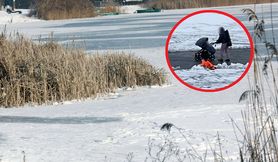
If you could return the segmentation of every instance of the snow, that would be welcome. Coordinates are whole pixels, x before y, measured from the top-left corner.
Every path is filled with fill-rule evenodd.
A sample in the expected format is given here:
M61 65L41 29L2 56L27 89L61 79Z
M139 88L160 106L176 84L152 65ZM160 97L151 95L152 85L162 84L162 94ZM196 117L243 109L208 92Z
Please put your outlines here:
M139 5L127 5L123 6L120 6L120 13L132 14L136 12L137 10L144 9Z
M233 62L229 67L226 63L222 63L224 64L220 64L216 65L216 69L212 70L206 69L200 65L196 65L191 68L192 69L180 70L175 70L175 73L183 80L187 83L195 87L203 89L213 89L222 88L227 86L232 83L236 80L242 75L245 70L248 64L244 65L239 63L234 64Z
M218 37L218 31L219 27L223 27L229 30L230 36L233 44L233 48L242 48L249 47L249 43L248 38L246 34L239 24L232 19L224 15L213 13L202 13L190 17L184 21L177 27L172 36L169 45L169 52L182 51L201 49L197 46L195 44L198 39L202 37L208 37L210 42L215 42ZM219 48L219 46L216 47Z
M98 100L94 101L72 102L72 104L64 104L34 107L27 106L21 109L1 109L0 126L1 130L1 143L0 148L2 157L2 161L17 161L22 158L22 151L25 151L27 161L33 162L38 161L48 162L58 160L64 162L85 161L83 162L96 161L104 161L106 155L112 161L123 161L129 152L133 152L135 156L135 161L143 161L146 155L145 150L147 142L149 137L157 139L157 135L161 133L159 128L163 123L168 122L174 123L178 126L185 128L189 139L196 142L195 144L201 145L206 143L200 139L207 136L211 139L215 134L217 130L224 131L232 136L232 127L226 128L228 125L226 112L232 115L245 106L243 105L234 105L237 100L237 93L228 94L223 98L223 93L216 95L201 94L187 89L182 86L173 85L169 87L159 88L140 88L129 91L118 92L117 97ZM220 103L219 98L223 99L223 106L215 105L215 102ZM178 140L182 141L182 137L178 137ZM201 151L203 148L196 147ZM236 88L238 92L241 89Z
M8 13L4 11L0 11L0 24L4 24L19 23L26 23L28 22L41 21L35 18L32 18L27 16L28 12L28 10L21 10L23 9L19 10L22 11L22 14L17 13L13 13L9 14Z
M134 161L145 161L148 138L153 138L157 140L162 133L159 128L163 123L170 122L185 129L186 135L201 154L209 143L204 138L213 142L218 131L223 141L223 153L237 161L238 151L231 123L229 121L229 115L233 117L235 121L241 121L241 110L245 108L244 104L238 104L239 96L248 88L248 79L252 80L253 76L252 71L241 81L230 89L216 93L203 93L189 89L174 79L168 70L170 85L158 88L148 87L143 87L125 90L120 90L108 96L94 100L74 101L50 105L34 106L27 105L21 108L0 109L0 159L4 162L21 161L23 156L22 151L26 154L26 162L51 162L55 161L64 162L73 162L80 161L84 162L101 161L123 162L130 151L134 153ZM104 53L108 50L112 52L130 52L137 56L142 57L155 66L167 69L164 53L165 40L171 28L178 20L187 14L198 9L188 9L184 10L174 10L149 14L131 14L83 19L32 22L12 24L7 24L7 30L11 32L17 31L35 40L40 36L47 37L52 31L58 42L71 41L83 41L88 52L97 52ZM253 5L216 8L233 14L244 22L251 30L253 24L246 21L246 17L241 14L241 8L253 7ZM269 5L263 5L258 5L259 10L263 6L265 12L269 11ZM184 140L178 135L176 140L183 146ZM269 15L265 14L265 21L269 22ZM272 10L278 11L277 2Z

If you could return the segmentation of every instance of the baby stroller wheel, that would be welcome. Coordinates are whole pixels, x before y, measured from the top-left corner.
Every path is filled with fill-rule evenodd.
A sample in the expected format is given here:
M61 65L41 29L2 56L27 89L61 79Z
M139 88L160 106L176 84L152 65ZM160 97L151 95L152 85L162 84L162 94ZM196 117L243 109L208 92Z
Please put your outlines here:
M210 60L213 61L214 61L216 57L214 56L216 55L212 54L210 56Z
M201 54L197 52L198 53L195 53L194 57L194 61L199 62L200 62L202 58L201 59Z

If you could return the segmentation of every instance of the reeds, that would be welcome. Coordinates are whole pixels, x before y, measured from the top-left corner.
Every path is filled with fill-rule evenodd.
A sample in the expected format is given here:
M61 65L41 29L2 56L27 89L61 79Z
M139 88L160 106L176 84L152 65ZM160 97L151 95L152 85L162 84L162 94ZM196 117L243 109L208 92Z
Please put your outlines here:
M36 15L38 18L48 20L68 19L75 18L81 18L92 17L96 15L95 13L95 9L92 2L89 0L41 0L39 1L35 1L35 4L32 6L34 7L31 12L31 13Z
M167 81L163 70L154 67L144 60L129 54L120 53L116 54L115 53L99 55L100 54L88 55L82 50L77 49L65 48L54 42L42 43L36 44L31 41L19 35L14 38L7 38L3 33L0 39L0 106L4 107L21 106L28 103L32 103L39 104L65 101L66 100L81 99L95 97L100 94L112 92L118 88L151 85L162 85Z
M227 0L185 0L152 0L145 4L145 7L151 7L162 9L175 9L192 8L211 7L223 6L238 5L246 4L263 3L269 3L269 0ZM278 2L278 0L274 0L271 2Z
M274 162L278 161L278 150L276 130L277 130L278 90L276 81L277 77L272 61L275 56L277 56L277 51L275 45L275 39L274 34L268 39L265 33L264 20L259 18L254 10L250 9L244 9L243 12L247 14L249 21L254 22L254 40L265 43L265 54L258 53L256 42L255 45L256 58L254 61L254 79L250 89L244 92L241 96L239 102L246 101L246 108L242 112L242 118L243 122L239 124L232 119L236 137L237 137L239 145L239 156L241 162ZM257 61L263 59L266 61ZM242 124L242 127L238 126ZM271 38L272 42L269 41Z
M144 162L185 162L189 161L204 162L208 161L221 162L227 161L224 156L224 151L222 151L222 140L218 132L216 136L212 136L208 137L208 133L206 139L202 137L193 136L192 132L186 130L182 128L180 128L175 125L171 123L164 123L160 128L162 132L157 135L157 136L149 138L148 142L148 146L146 149L147 155ZM199 151L198 146L199 145L194 142L199 140L206 145L205 151L203 148Z
M99 12L100 14L105 13L120 13L120 11L119 4L118 4L112 0L108 0L104 5L103 7L100 7Z

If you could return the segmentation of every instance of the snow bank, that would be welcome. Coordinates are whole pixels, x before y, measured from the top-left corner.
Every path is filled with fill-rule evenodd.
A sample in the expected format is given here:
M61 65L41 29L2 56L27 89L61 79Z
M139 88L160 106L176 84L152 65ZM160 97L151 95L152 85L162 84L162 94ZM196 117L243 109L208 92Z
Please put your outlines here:
M194 65L191 69L185 70L175 70L175 73L183 80L187 83L195 87L201 88L204 89L213 89L225 87L233 82L238 79L245 70L248 64L244 65L239 63L235 64L232 63L229 67L226 63L221 64L216 65L217 70L210 70L206 69L199 65Z
M39 21L39 19L37 19L29 17L26 16L28 12L27 10L22 10L22 14L15 13L9 14L8 13L4 11L0 11L0 24L4 24L19 23L28 22Z
M201 49L195 45L197 40L202 37L209 37L209 42L213 42L217 40L218 36L218 28L222 26L226 29L228 29L231 37L232 42L234 47L238 48L249 47L249 43L248 38L246 34L239 24L230 18L226 16L218 14L212 13L202 13L204 14L199 14L191 17L182 22L176 29L173 34L169 44L169 52L182 51ZM216 47L219 48L219 45Z
M120 6L120 12L122 13L131 14L136 12L138 10L143 8L139 5L127 5L125 6Z

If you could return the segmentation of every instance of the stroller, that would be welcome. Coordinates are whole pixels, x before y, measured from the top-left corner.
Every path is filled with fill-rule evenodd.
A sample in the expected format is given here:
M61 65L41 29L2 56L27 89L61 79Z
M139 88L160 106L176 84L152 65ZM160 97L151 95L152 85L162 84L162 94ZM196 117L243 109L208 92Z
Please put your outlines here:
M194 60L197 62L199 62L203 59L207 60L212 61L215 59L215 55L214 55L216 51L214 47L208 42L208 38L206 37L202 37L204 38L201 38L194 44L200 47L202 49L200 50L196 53L195 54Z

